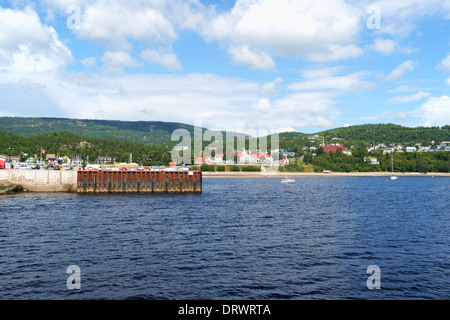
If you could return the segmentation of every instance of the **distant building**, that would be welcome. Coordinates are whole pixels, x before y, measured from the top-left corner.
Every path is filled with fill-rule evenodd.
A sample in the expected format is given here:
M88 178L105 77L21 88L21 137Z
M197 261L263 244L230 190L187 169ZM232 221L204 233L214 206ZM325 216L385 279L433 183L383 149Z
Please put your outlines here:
M370 162L371 165L379 165L380 163L377 158L373 157L367 157L363 160L366 162Z
M107 156L98 156L97 160L96 161L97 165L98 164L115 163L116 159L115 157Z
M348 151L348 147L344 147L338 144L334 145L319 146L319 148L323 148L326 153L332 152L336 153L339 150L344 151Z
M418 150L414 147L406 147L406 152L415 152Z
M0 155L0 169L4 169L6 168L7 156L5 155Z
M242 153L238 154L239 160L242 163L273 163L273 156L266 153L249 153L244 149Z
M240 153L235 153L234 155L239 163L265 164L269 164L273 162L273 156L266 153L249 153L245 149ZM224 160L226 154L222 153L217 153L214 157L208 156L195 158L195 163L201 163L213 165L214 164L234 164L234 160Z
M287 157L282 160L280 160L280 163L283 167L285 165L289 165L290 163L289 159Z
M76 166L81 166L83 162L83 159L77 156L78 157L73 158L72 160L72 164Z
M62 164L70 164L71 162L70 158L66 156L61 156L58 158L58 162Z
M384 152L383 153L383 154L392 153L394 152L394 149L392 148L380 148L380 151Z
M55 154L46 154L46 161L48 165L56 165L58 164L58 160Z
M282 153L283 157L285 157L285 158L289 156L289 157L293 157L295 156L295 152L289 152L285 151L283 152Z
M8 162L12 164L17 164L19 163L21 159L20 156L9 156L8 158Z

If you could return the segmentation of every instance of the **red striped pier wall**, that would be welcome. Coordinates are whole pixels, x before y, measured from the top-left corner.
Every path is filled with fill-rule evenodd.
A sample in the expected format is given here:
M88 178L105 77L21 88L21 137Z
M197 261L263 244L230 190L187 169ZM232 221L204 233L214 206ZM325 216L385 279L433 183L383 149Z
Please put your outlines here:
M202 171L120 171L80 170L77 174L77 192L80 193L170 193L202 193Z

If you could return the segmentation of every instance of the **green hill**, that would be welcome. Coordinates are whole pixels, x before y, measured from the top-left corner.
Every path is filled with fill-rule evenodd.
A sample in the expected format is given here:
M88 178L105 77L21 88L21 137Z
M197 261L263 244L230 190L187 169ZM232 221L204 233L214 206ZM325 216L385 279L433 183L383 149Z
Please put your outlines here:
M30 137L38 135L59 132L66 132L82 136L88 138L104 139L126 141L154 145L161 145L170 141L172 132L177 129L185 129L192 133L194 127L184 124L178 123L137 121L139 122L116 121L104 120L83 120L69 119L47 118L30 118L8 117L0 117L0 131L6 132L26 137Z
M0 131L27 138L63 132L89 139L112 140L154 146L172 147L178 142L171 142L171 135L177 129L185 129L190 132L193 138L194 126L180 123L149 121L137 121L89 120L45 118L0 117ZM421 127L413 128L392 124L368 124L342 128L337 128L311 134L299 133L280 133L280 148L293 152L300 152L304 146L318 146L324 138L326 144L338 143L348 147L355 146L368 146L383 143L387 145L395 143L400 143L406 145L420 143L428 145L432 141L439 143L443 141L450 141L450 126L440 127ZM203 142L204 147L211 142Z
M295 152L301 151L302 147L306 146L311 147L320 145L324 139L326 144L331 144L338 143L347 147L358 146L367 146L380 144L384 144L388 145L392 144L413 145L420 143L428 146L433 140L438 144L444 141L450 141L450 126L440 127L417 127L413 128L392 124L367 124L343 128L332 129L312 134L296 133L284 133L280 134L280 148L290 151Z
M104 120L87 120L56 118L33 118L11 117L0 117L0 131L9 133L25 137L31 137L39 135L62 132L65 132L88 138L113 140L140 143L150 145L172 145L171 140L172 133L178 129L186 129L194 138L194 126L180 123L153 121L126 121ZM241 138L245 135L236 134ZM203 128L203 131L207 130Z
M133 154L133 160L140 163L145 163L148 155L153 155L153 162L146 165L154 164L157 165L167 164L170 160L170 154L167 153L168 148L164 146L153 146L139 143L101 139L87 138L64 132L46 134L30 137L25 137L0 131L0 153L10 155L17 156L21 154L28 154L28 157L40 156L41 148L49 153L72 158L76 156L81 156L84 160L88 157L93 162L100 156L108 156L115 157L117 162L125 162L129 160L130 154Z

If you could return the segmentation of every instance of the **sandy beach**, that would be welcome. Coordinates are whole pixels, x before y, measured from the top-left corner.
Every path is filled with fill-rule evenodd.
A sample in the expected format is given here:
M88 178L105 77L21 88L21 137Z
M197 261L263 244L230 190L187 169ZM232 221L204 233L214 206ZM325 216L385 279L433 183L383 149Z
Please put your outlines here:
M293 173L279 172L271 174L263 174L259 172L203 172L203 178L280 178L289 177L296 178L317 177L321 177L325 178L330 177L390 177L392 174L388 172L354 172L348 173L344 172L328 173L307 173L299 172ZM450 173L395 173L396 176L401 177L450 177Z

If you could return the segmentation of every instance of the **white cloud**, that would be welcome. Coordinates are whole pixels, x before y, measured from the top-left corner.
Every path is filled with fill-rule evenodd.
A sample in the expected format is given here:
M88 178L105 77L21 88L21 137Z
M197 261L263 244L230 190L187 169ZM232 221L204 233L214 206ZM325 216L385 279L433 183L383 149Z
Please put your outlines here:
M428 126L442 126L450 124L450 97L446 96L442 96L440 97L434 97L430 98L427 102L422 105L418 112L422 116L423 125Z
M122 71L124 67L125 68L135 68L139 66L139 63L132 58L129 53L121 51L113 52L109 52L109 51L105 53L101 59L105 64L107 68L108 71L116 72L117 71Z
M448 5L448 0L430 0L426 1L420 0L398 0L394 1L388 0L364 0L358 1L357 5L362 8L366 8L370 5L374 5L380 8L381 14L381 28L377 31L382 34L386 34L397 37L402 38L406 37L412 33L417 27L418 22L424 19L439 17L445 17L445 15L450 13L450 9Z
M86 67L92 67L96 65L97 61L96 57L88 57L90 58L86 58L79 61Z
M450 72L450 54L448 54L446 58L438 64L436 68L441 71L446 72Z
M290 90L301 91L335 91L342 94L349 91L368 89L372 88L376 85L368 81L362 80L363 78L368 76L369 72L357 72L346 75L339 75L340 68L324 68L320 69L303 71L302 74L305 80L298 82L292 83L288 86Z
M285 119L282 120L286 123L289 117L289 123L298 128L310 126L315 127L333 127L340 112L335 106L334 96L331 94L326 94L322 92L297 92L285 96L273 102L273 110L272 115L274 120L281 114L285 114L289 116ZM283 122L275 121L278 125Z
M402 77L406 72L410 72L414 70L419 64L416 62L411 60L407 60L401 64L396 68L388 75L386 75L380 76L381 79L385 81L391 81L396 80Z
M389 118L386 112L385 111L381 113L382 114L371 116L367 116L358 118L358 120L369 121L375 121L373 120L379 121L383 121Z
M232 46L229 48L229 52L232 56L233 62L238 65L247 65L252 69L267 70L271 70L275 69L275 63L271 57L271 56L264 52L258 52L252 49L245 45L241 46Z
M421 91L418 86L406 85L402 85L398 87L390 90L389 89L388 93L405 93L410 92Z
M283 79L279 77L278 77L273 80L275 81L267 82L266 82L261 85L260 94L263 97L268 97L275 95L279 90L279 86L283 81Z
M357 57L363 54L363 50L354 44L362 27L360 19L363 11L340 0L246 0L238 0L231 11L219 14L212 18L200 31L206 40L223 42L231 48L251 48L252 52L263 52L267 55L275 55L304 58L313 61L322 61L348 59ZM263 60L270 66L270 61L266 56Z
M397 46L397 42L390 39L385 39L377 38L372 45L369 46L368 49L378 52L385 55L389 55L395 52Z
M288 133L292 132L296 132L296 130L295 129L291 127L286 127L288 128L281 128L275 131L278 133L284 133L288 132Z
M143 5L136 1L128 2L99 0L90 3L83 6L80 28L74 30L78 37L89 40L94 40L109 46L129 50L131 46L128 40L133 40L144 41L150 43L170 43L175 40L177 36L174 25L164 15L159 9L152 6L150 2Z
M388 101L391 103L404 103L416 101L429 97L431 94L428 92L420 91L415 94L406 96L400 96L392 98Z
M279 128L326 127L333 126L340 111L335 107L335 95L325 92L295 92L282 97L269 97L268 84L207 74L167 75L154 74L98 73L65 74L58 77L48 73L37 74L28 74L26 80L22 80L21 85L29 87L46 97L51 103L44 106L37 104L33 107L71 118L142 120L152 120L178 122L192 124L200 119L207 128L224 129L256 127L274 130ZM22 78L17 75L0 73L0 89L2 84L17 85ZM272 83L279 84L281 80L276 78ZM262 96L262 92L266 93L266 97Z
M183 70L182 64L181 63L176 55L172 53L164 53L160 51L154 50L149 50L151 49L147 50L146 50L141 53L141 59L144 59L143 60L151 63L155 63L164 67L170 70Z
M409 118L409 116L407 112L398 112L396 115L396 119L399 120L405 120Z
M46 72L54 70L66 65L73 59L70 50L59 40L56 32L53 28L41 23L40 19L36 12L30 7L26 7L23 11L19 10L5 9L0 7L0 64L8 69L18 72L34 71L35 72L45 71Z

